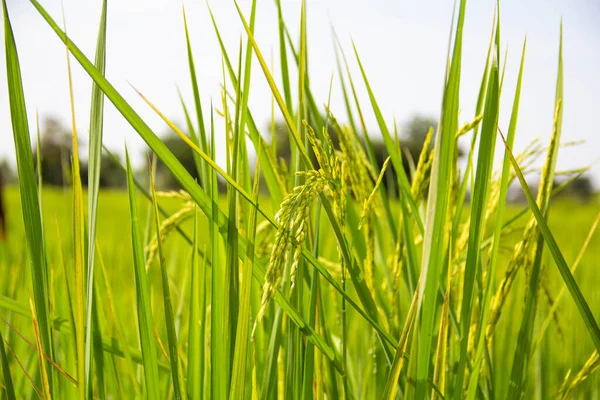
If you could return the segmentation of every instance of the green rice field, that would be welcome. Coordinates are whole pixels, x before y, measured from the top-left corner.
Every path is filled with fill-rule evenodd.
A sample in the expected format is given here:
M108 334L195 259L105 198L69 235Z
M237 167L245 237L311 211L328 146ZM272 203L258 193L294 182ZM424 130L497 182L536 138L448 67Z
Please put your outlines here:
M8 399L275 399L591 399L600 397L600 346L599 235L600 205L596 196L585 202L556 194L555 177L575 179L586 170L560 171L556 165L560 154L564 95L562 26L557 41L554 111L540 126L547 134L524 149L514 147L519 115L528 111L520 102L521 86L527 75L527 44L519 45L520 68L506 70L501 47L501 8L498 4L474 111L460 107L466 0L457 1L452 30L437 128L430 127L418 157L409 157L391 119L383 115L357 48L335 47L338 63L333 82L343 96L345 109L330 108L330 98L314 98L309 77L306 1L298 3L299 31L290 33L278 0L279 59L268 63L253 34L256 21L256 0L244 11L234 0L245 33L236 52L222 45L218 20L212 19L223 62L222 95L214 104L202 104L195 68L202 55L193 53L185 17L181 40L186 42L192 98L182 100L185 128L171 121L152 100L137 92L145 103L193 153L197 180L105 76L109 3L103 0L94 59L85 55L37 0L29 1L67 49L69 78L72 64L80 64L92 81L90 127L72 126L69 185L53 188L41 182L40 160L30 147L39 134L27 109L19 53L6 4L2 0L8 91L18 182L4 192L8 223L7 242L0 242L0 397ZM155 185L156 168L134 173L127 151L121 170L128 182L122 191L100 189L104 107L110 101L182 189L165 192ZM272 123L263 130L254 119L250 105L253 74L265 80L272 92ZM364 115L374 117L387 157L379 163ZM284 122L290 158L279 157L274 143L276 119ZM223 134L227 161L218 165L215 135ZM523 204L507 202L509 187L522 188ZM88 155L87 189L82 186L80 153ZM463 162L459 163L459 139L469 142ZM505 73L517 77L515 86L503 86ZM499 123L500 112L511 116L508 126ZM508 97L509 109L499 106Z

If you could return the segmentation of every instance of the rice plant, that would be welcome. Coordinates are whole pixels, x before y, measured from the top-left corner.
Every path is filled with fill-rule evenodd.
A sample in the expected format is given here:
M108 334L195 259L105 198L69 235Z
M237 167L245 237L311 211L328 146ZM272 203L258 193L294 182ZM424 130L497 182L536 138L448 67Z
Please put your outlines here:
M19 58L6 1L2 0L9 94L25 240L1 247L0 338L1 387L2 398L170 398L411 399L578 398L598 396L600 332L596 319L599 300L592 296L595 285L574 276L594 262L587 254L600 218L586 220L584 238L565 250L551 217L555 212L553 183L561 140L564 103L562 30L555 43L559 49L554 115L548 115L549 143L534 142L523 150L514 149L519 114L528 110L519 103L527 55L524 41L518 71L505 71L518 77L510 111L501 108L505 59L501 53L501 15L498 3L475 110L461 110L460 99L464 24L468 1L459 0L449 51L438 128L431 128L419 157L407 172L402 142L380 107L357 48L336 47L337 75L346 109L333 110L328 99L315 99L309 79L306 0L299 6L300 32L290 32L283 17L283 4L278 0L279 70L271 67L253 33L257 21L256 0L247 13L234 0L245 35L237 53L225 48L216 18L210 13L223 60L222 95L211 105L202 104L186 11L181 40L186 42L192 99L181 99L188 126L180 127L162 113L160 101L139 95L191 150L200 180L195 180L159 137L105 77L109 4L103 0L94 63L79 49L62 26L35 0L29 1L67 49L67 60L79 63L93 81L88 143L89 185L86 193L79 178L79 142L72 96L72 180L66 206L70 216L63 221L44 212L52 196L37 180ZM151 168L148 183L134 174L128 154L121 172L128 178L122 218L105 214L122 233L105 247L98 229L105 193L99 189L105 100L111 102L152 151L182 186L180 191L159 191ZM292 153L289 163L278 158L269 130L259 128L249 105L252 75L260 75L269 83L276 115L285 121ZM366 114L374 115L389 157L379 165L365 121ZM520 210L506 204L509 184L521 184L528 206ZM524 177L535 171L536 158L544 159L536 197ZM216 131L226 135L226 164L217 164ZM471 138L466 166L458 163L458 138ZM511 113L508 127L499 125L499 113ZM564 351L565 343L581 342L578 352ZM383 184L392 169L396 191ZM356 87L365 87L369 98L358 98ZM350 65L361 73L353 76Z

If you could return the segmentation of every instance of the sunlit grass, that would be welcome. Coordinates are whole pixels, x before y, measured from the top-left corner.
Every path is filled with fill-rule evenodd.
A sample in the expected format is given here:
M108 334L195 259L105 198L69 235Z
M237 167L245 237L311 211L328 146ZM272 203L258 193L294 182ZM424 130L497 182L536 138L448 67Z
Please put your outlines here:
M519 115L528 111L518 100L527 62L524 47L519 71L505 71L501 51L500 11L496 14L476 109L472 115L460 108L463 26L467 1L459 1L448 61L439 128L415 164L412 182L403 167L403 150L391 121L381 111L356 46L348 59L340 46L338 72L346 109L329 109L329 99L314 99L310 84L305 1L299 6L300 32L289 32L278 0L280 58L274 69L253 37L257 2L247 15L235 2L246 35L238 49L226 49L220 40L219 21L212 19L223 57L222 97L209 106L201 103L192 44L184 12L182 39L186 41L193 99L182 99L189 136L162 113L160 99L142 98L193 151L200 182L195 181L157 135L104 76L106 49L106 1L101 15L95 63L91 63L36 0L31 2L93 81L89 153L89 191L83 191L77 178L70 187L38 189L15 39L4 7L7 77L20 184L4 193L10 214L8 243L0 248L0 265L6 276L0 283L2 393L9 399L41 396L59 398L367 398L516 398L597 395L599 332L594 313L600 306L594 267L598 264L597 205L552 200L552 185L560 145L563 99L561 32L556 85L555 114L547 116L553 127L548 148L512 149ZM127 176L128 192L98 190L104 100L110 101L180 183L182 192L157 192L152 182L138 181L127 158L121 172ZM271 89L275 113L283 118L290 134L291 156L284 170L249 108L251 74L263 76ZM374 115L389 155L385 165L377 165L364 120L366 112ZM537 200L530 192L520 172L532 173L531 160L538 156L545 160ZM504 206L510 183L523 185L529 204ZM472 138L466 168L458 169L457 136ZM399 197L388 192L381 182L385 168L397 171ZM216 165L215 132L226 135L226 164ZM518 88L503 88L504 73L518 75ZM498 126L498 114L511 111L509 127ZM513 99L511 110L500 110L501 98L507 95ZM496 147L505 155L499 170L494 171ZM78 152L73 153L73 176L78 177ZM355 95L360 84L367 88L368 99ZM227 183L227 193L219 193L217 179ZM291 87L291 75L297 74L298 88ZM73 126L73 144L77 150L77 127ZM248 157L252 146L257 160Z

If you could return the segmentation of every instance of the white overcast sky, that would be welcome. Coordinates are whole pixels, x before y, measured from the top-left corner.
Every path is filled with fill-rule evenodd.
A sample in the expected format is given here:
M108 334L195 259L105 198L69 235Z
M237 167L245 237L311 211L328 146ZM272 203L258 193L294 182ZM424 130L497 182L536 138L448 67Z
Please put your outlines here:
M335 69L331 26L335 28L349 57L366 110L369 105L352 55L351 37L355 42L386 120L391 124L395 116L400 124L415 113L438 117L453 0L308 0L308 31L311 84L318 103L326 103L330 78ZM508 59L500 123L507 130L523 40L527 34L527 53L516 147L521 148L535 137L549 138L552 128L560 20L564 19L564 53L565 87L563 141L586 140L586 145L564 150L559 157L559 168L575 168L590 165L599 159L600 140L597 118L600 108L600 5L599 0L505 0L501 2L502 20L502 55L508 46ZM178 86L190 108L192 100L186 54L181 0L108 0L107 77L157 133L167 129L132 90L128 83L135 86L168 115L179 121L184 121L177 93ZM57 115L66 122L70 119L65 51L63 44L27 0L7 0L19 52L29 117L33 127L36 108L41 116ZM467 5L464 41L461 95L461 123L472 118L488 45L495 0L470 0ZM205 0L184 0L193 47L204 109L208 111L211 98L220 109L221 56ZM93 58L100 12L101 0L63 0L69 35L89 58ZM144 143L107 100L104 143L110 148L122 153L125 141L139 162ZM232 0L209 0L228 49L236 61L242 26ZM276 8L274 0L260 0L258 4L256 38L265 55L278 57ZM15 159L5 77L5 53L2 49L0 57L0 158ZM266 127L270 114L271 98L262 71L254 62L250 106L260 129ZM84 71L73 60L77 123L81 137L87 136L91 82ZM295 38L298 32L300 0L282 0L286 20ZM346 116L336 76L332 100L333 110L343 122ZM61 20L61 0L39 0L54 18ZM377 132L374 117L368 112L368 126ZM239 0L248 16L251 1ZM600 166L593 169L596 183L600 183Z

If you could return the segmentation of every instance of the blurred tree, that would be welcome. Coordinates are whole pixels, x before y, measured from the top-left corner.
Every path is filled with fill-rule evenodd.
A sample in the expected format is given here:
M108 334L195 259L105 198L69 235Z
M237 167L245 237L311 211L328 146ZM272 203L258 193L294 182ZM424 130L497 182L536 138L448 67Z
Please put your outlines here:
M190 174L195 179L200 182L199 176L194 159L193 150L178 136L174 133L170 132L161 137L161 140ZM168 169L160 160L158 160L156 170L156 186L163 189L177 189L182 188ZM146 150L146 159L151 162L153 152L150 150ZM150 169L147 166L145 173Z
M559 194L559 196L564 197L576 198L577 199L584 202L590 201L594 196L594 191L593 184L591 179L588 175L584 174L573 178L562 190ZM553 186L558 187L566 182L571 178L561 178L559 179L555 179Z
M410 155L412 162L417 163L426 138L431 127L436 131L438 123L436 119L419 115L414 115L405 124L401 132L401 137L400 139L402 148L405 156ZM409 174L410 170L406 168L407 164L405 162L405 168ZM432 141L432 147L433 145L433 139Z
M0 160L0 175L3 179L3 183L6 185L14 184L17 183L17 177L14 169L11 163L6 159Z
M275 139L276 149L276 154L279 159L283 159L288 165L291 159L291 146L296 146L292 138L286 123L284 120L277 120L274 124ZM331 124L328 124L328 133L331 138L334 147L339 148L339 141L336 133ZM311 156L313 156L312 149L308 149ZM268 130L271 132L272 128L269 124ZM322 116L323 120L325 120L325 116ZM315 126L315 124L311 124L311 126ZM314 156L312 160L315 160Z
M127 183L125 174L119 165L107 154L103 153L101 157L100 180L99 184L101 188L125 188ZM82 183L83 186L87 186L88 182L88 173L89 167L87 161L86 161L81 164L80 171ZM120 162L122 166L124 164Z
M42 180L45 184L61 186L67 183L70 172L70 161L72 153L71 133L69 129L64 126L60 120L55 117L47 117L42 124L43 128L40 134L40 148L35 147L33 158L37 165L37 154L40 152L41 160L41 168Z
M399 139L402 148L403 164L404 169L410 180L411 174L411 163L417 164L426 137L430 127L437 129L437 120L419 115L415 115L404 125ZM291 151L290 146L295 144L290 142L291 138L286 124L282 119L275 122L274 127L277 157L285 161L289 165L291 157ZM380 137L372 135L371 140L377 164L381 168L389 154L384 142ZM385 175L384 185L392 192L397 192L397 175L393 168L389 168ZM328 131L332 139L334 146L338 146L337 134L333 128L329 126ZM361 135L361 143L365 146L364 140ZM463 155L459 147L459 157ZM271 130L270 125L267 129Z
M43 128L40 135L40 148L35 147L34 152L34 161L37 165L37 155L40 151L42 180L44 184L60 186L69 184L71 172L72 144L71 130L67 127L56 117L51 116L45 118L42 124ZM103 154L101 160L100 187L124 187L126 183L126 179L119 166L107 155ZM88 176L88 167L87 160L81 160L80 174L83 186L87 186Z
M568 191L582 200L588 201L592 199L595 193L593 185L591 178L587 175L581 175L572 181L566 188Z

